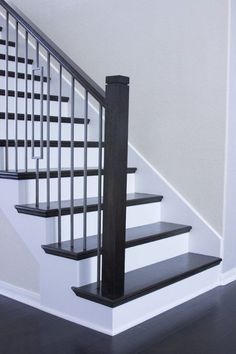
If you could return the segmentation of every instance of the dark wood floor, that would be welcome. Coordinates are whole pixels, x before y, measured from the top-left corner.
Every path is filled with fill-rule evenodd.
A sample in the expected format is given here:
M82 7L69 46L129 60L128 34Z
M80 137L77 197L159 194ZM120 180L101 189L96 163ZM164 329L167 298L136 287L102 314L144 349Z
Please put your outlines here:
M215 289L189 302L144 323L113 338L93 331L55 317L0 295L0 354L168 354L236 354L236 281L227 286Z

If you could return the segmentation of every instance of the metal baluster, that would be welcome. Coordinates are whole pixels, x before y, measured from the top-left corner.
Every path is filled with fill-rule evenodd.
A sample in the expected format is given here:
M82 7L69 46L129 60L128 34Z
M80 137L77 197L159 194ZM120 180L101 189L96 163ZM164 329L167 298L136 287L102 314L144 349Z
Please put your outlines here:
M71 228L71 236L70 234L71 248L75 247L74 246L74 113L75 89L75 80L72 76L71 91L71 172L70 170L71 178L70 188L71 204L71 212L70 216Z
M61 193L61 134L61 126L62 106L62 66L60 63L59 76L59 108L58 127L58 242L60 245L61 241Z
M6 60L5 71L6 69L5 82L5 122L6 138L5 157L5 168L7 172L9 168L9 150L8 152L9 146L9 132L8 113L9 115L8 108L8 73L9 65L8 61L9 57L9 32L9 14L10 13L6 12L6 54L5 56Z
M47 207L49 210L50 206L50 58L51 58L49 53L48 52L47 59L47 188L46 186L47 192Z
M17 61L18 55L18 23L16 20L16 32L15 57L16 57L15 64L15 167L16 173L18 170L18 94L17 96L18 88L18 59Z
M102 237L101 230L102 204L102 152L102 145L103 133L102 114L103 110L101 105L99 105L99 137L98 158L98 206L97 235L97 288L100 289L101 264L101 257Z
M25 171L29 170L28 169L28 146L27 148L28 140L28 99L27 95L28 97L28 33L26 30L25 35L25 118L24 116L25 124L25 133L24 131L25 139L24 145L25 147ZM32 123L33 125L33 112L31 115ZM32 84L33 82L33 76L32 78Z
M33 69L32 72L32 144L31 142L32 148L32 159L36 159L36 201L35 203L37 208L39 205L39 163L40 159L43 159L43 148L44 144L43 139L43 82L44 72L43 67L39 68L39 44L37 41L36 50L36 62L37 68ZM35 120L34 111L34 102L35 88L34 81L35 73L36 71L40 71L40 80L41 84L40 97L40 142L39 140L40 145L39 147L40 149L39 155L35 154L35 131L34 124Z
M88 92L86 89L85 94L85 108L84 127L84 174L83 193L83 241L83 250L87 250L87 152L88 148L87 150L88 126Z

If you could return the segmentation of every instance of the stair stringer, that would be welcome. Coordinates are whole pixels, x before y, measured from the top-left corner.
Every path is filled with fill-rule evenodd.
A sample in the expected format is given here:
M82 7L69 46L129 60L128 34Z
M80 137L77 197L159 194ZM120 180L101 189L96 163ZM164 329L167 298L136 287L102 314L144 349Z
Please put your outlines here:
M200 214L158 171L146 160L144 156L135 149L136 148L129 143L129 163L134 164L137 168L135 179L135 188L141 192L144 191L148 193L156 193L161 192L164 197L162 202L161 211L161 220L181 223L193 226L189 237L189 252L198 253L220 257L222 254L222 247L223 241L221 236L217 232Z

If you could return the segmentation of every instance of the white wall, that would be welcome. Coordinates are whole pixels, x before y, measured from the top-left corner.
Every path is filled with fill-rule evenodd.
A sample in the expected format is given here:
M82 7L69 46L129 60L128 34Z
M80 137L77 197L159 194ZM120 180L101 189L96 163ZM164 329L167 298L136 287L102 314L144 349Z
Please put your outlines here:
M68 54L94 79L103 87L106 74L122 74L131 76L130 141L182 194L218 232L222 233L222 221L224 165L226 91L227 35L227 22L228 0L176 0L89 0L41 0L40 4L35 0L12 0L15 4Z

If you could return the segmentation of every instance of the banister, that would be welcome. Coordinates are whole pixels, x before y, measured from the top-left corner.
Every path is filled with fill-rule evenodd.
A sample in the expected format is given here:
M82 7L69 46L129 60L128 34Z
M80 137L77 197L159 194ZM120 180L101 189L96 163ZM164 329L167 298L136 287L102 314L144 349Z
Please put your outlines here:
M15 161L16 171L18 167L18 149L19 145L18 136L18 98L24 98L24 138L23 145L25 152L25 171L28 171L28 147L31 146L32 152L31 158L35 160L35 209L39 208L41 202L40 185L39 181L41 163L44 158L44 147L46 147L46 154L47 178L46 187L47 209L51 209L50 182L50 147L57 147L57 235L57 242L60 248L63 235L63 218L65 209L62 202L62 148L70 146L70 199L69 203L70 225L70 246L73 251L75 239L74 216L75 212L75 173L75 148L83 147L83 251L87 251L87 241L88 185L88 148L93 145L98 148L98 178L97 219L97 287L105 297L114 299L122 295L124 290L125 268L126 205L127 167L128 141L129 95L129 78L121 75L106 77L106 88L105 92L49 38L23 14L14 5L10 6L8 1L0 0L0 5L6 13L6 39L4 43L6 47L6 78L5 82L6 110L6 171L8 171L8 158L9 136L8 121L9 115L8 99L14 92L15 102ZM54 96L58 102L56 110L58 117L56 146L51 145L50 134L50 122L51 102L54 98L50 94L50 79L51 57L55 59L59 65L59 73L57 77L58 96ZM62 80L63 68L71 77L71 92L66 102L70 100L71 128L70 141L62 141L62 117L63 89ZM84 137L82 142L78 142L75 133L75 82L79 82L84 90L84 107L83 111L84 125ZM98 142L88 142L89 103L90 95L97 101L99 127L98 132ZM19 24L25 33L25 41L22 47L26 53L22 61L25 65L24 78L25 82L23 95L18 90L18 46ZM8 91L8 56L9 46L15 46L16 70L15 75L16 91ZM35 58L36 67L31 69L32 73L29 79L32 81L31 92L28 92L28 75L29 37L36 41ZM40 114L40 129L36 132L40 133L40 140L36 140L35 134L35 99L40 99L40 105L37 106ZM28 144L28 98L32 98L31 120L32 133L31 145ZM10 17L16 25L15 32L16 44L9 43L9 31ZM35 98L34 83L36 70L40 70L40 93ZM40 48L44 48L47 53L44 67L40 58ZM44 68L46 68L46 94L44 94ZM35 148L39 146L41 152L36 154ZM43 123L46 112L46 125ZM46 134L46 142L44 138L43 130ZM30 59L31 66L35 59ZM102 179L102 168L105 172ZM47 104L43 104L45 99Z
M0 5L14 17L20 24L23 27L48 51L82 86L95 98L96 98L98 102L104 106L105 104L105 93L103 89L93 80L72 60L45 34L22 13L16 6L11 3L10 4L3 0L0 0Z

